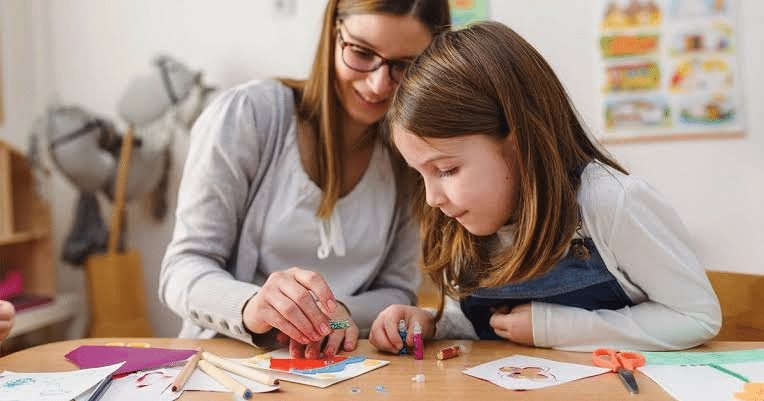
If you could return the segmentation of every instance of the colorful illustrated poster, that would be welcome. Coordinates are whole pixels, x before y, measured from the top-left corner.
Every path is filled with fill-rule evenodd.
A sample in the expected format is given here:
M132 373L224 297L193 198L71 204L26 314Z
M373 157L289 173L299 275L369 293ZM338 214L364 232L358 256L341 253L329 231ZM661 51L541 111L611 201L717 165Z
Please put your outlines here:
M451 15L452 29L458 29L463 28L473 23L488 19L487 18L487 0L449 0Z
M744 128L742 85L739 68L736 23L736 0L600 0L601 12L598 17L598 90L601 96L600 139L606 143L632 142L658 140L730 137L742 137Z

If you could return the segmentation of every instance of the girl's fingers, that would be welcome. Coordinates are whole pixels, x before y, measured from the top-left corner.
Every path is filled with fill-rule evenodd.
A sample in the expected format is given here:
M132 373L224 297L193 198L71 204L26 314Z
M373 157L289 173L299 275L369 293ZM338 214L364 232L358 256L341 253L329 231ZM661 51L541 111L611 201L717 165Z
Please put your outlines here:
M390 342L391 352L399 352L404 345L403 341L400 336L399 329L399 322L404 319L394 316L394 317L385 321L384 328L386 335ZM406 327L407 332L410 331Z
M372 326L371 334L369 339L372 345L380 350L393 353L397 353L401 347L397 347L393 342L396 338L399 343L401 342L397 329L397 319L393 319L390 315L383 312L375 321ZM395 331L392 333L388 327L391 327L394 320Z

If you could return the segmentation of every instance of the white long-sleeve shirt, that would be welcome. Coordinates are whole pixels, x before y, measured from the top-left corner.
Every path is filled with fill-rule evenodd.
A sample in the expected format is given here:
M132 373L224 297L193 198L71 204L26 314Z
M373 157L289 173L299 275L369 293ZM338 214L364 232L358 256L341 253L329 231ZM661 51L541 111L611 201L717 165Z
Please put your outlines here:
M703 343L717 334L721 326L721 313L718 300L696 255L690 246L690 238L678 216L660 194L639 178L624 174L598 163L590 163L584 170L577 199L582 213L582 236L591 237L607 267L635 305L617 310L589 310L534 301L532 305L533 338L536 346L578 351L588 351L601 347L613 347L617 349L662 350L686 349ZM448 299L443 317L435 329L438 338L477 338L475 331L455 300Z

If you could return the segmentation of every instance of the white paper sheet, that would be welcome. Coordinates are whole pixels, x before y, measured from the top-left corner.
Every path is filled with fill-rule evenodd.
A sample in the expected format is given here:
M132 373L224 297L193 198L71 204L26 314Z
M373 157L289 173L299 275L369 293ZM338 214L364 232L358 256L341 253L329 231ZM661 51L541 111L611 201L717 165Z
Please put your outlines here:
M517 355L497 360L466 369L463 373L482 379L503 387L514 390L522 390L537 389L561 384L571 381L604 373L611 370L593 366L560 362L539 358Z
M707 365L647 365L637 369L658 384L673 397L679 401L711 400L718 401L740 401L734 394L744 392L745 381ZM764 361L718 365L728 370L744 377L752 382L764 383ZM750 398L751 400L764 399L760 394L758 398Z
M170 387L175 378L182 371L182 366L178 367L170 367L147 371L137 372L113 381L99 401L133 401L138 400L149 401L172 401L178 398L185 391L232 392L199 369L195 369L183 387L182 391L172 392ZM241 376L226 371L230 376L244 385L254 393L259 393L277 390L279 386L268 386ZM86 401L88 396L95 389L91 389L87 392L74 400L76 401ZM240 396L236 396L235 400L244 400Z
M366 358L363 362L347 364L344 370L337 372L309 374L282 371L269 368L271 358L291 358L287 349L280 349L271 352L246 359L232 359L232 361L262 370L266 372L277 379L292 382L323 388L360 375L389 364L389 361L370 359Z
M76 370L67 372L39 373L18 373L7 371L0 374L0 400L7 401L70 401L90 388L95 386L112 373L121 367L124 362L98 368Z

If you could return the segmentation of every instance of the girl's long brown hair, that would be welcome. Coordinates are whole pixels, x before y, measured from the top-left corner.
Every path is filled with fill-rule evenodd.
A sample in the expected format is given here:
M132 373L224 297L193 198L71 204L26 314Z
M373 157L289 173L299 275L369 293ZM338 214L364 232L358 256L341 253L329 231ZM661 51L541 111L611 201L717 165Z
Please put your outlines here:
M317 51L309 77L305 80L281 79L283 83L296 91L298 98L297 112L299 119L307 123L315 134L316 175L317 184L322 190L322 196L317 212L319 218L328 219L341 195L343 154L341 121L342 115L342 107L336 95L334 84L336 77L334 65L336 42L336 27L337 21L354 14L389 14L415 17L431 30L434 35L448 28L450 21L450 14L447 0L330 0L325 10ZM378 135L378 123L370 128L373 135Z
M545 60L533 47L510 28L495 22L482 22L469 28L440 34L408 69L396 93L388 118L389 127L402 128L421 137L443 138L477 134L490 135L499 138L515 137L520 161L520 199L517 211L513 245L492 259L487 248L487 238L471 234L456 221L426 203L424 186L421 180L416 188L414 206L421 221L422 267L444 294L460 298L482 287L493 287L536 277L548 271L562 257L579 223L580 216L576 198L581 168L595 160L626 173L624 169L602 151L589 137L561 83Z

